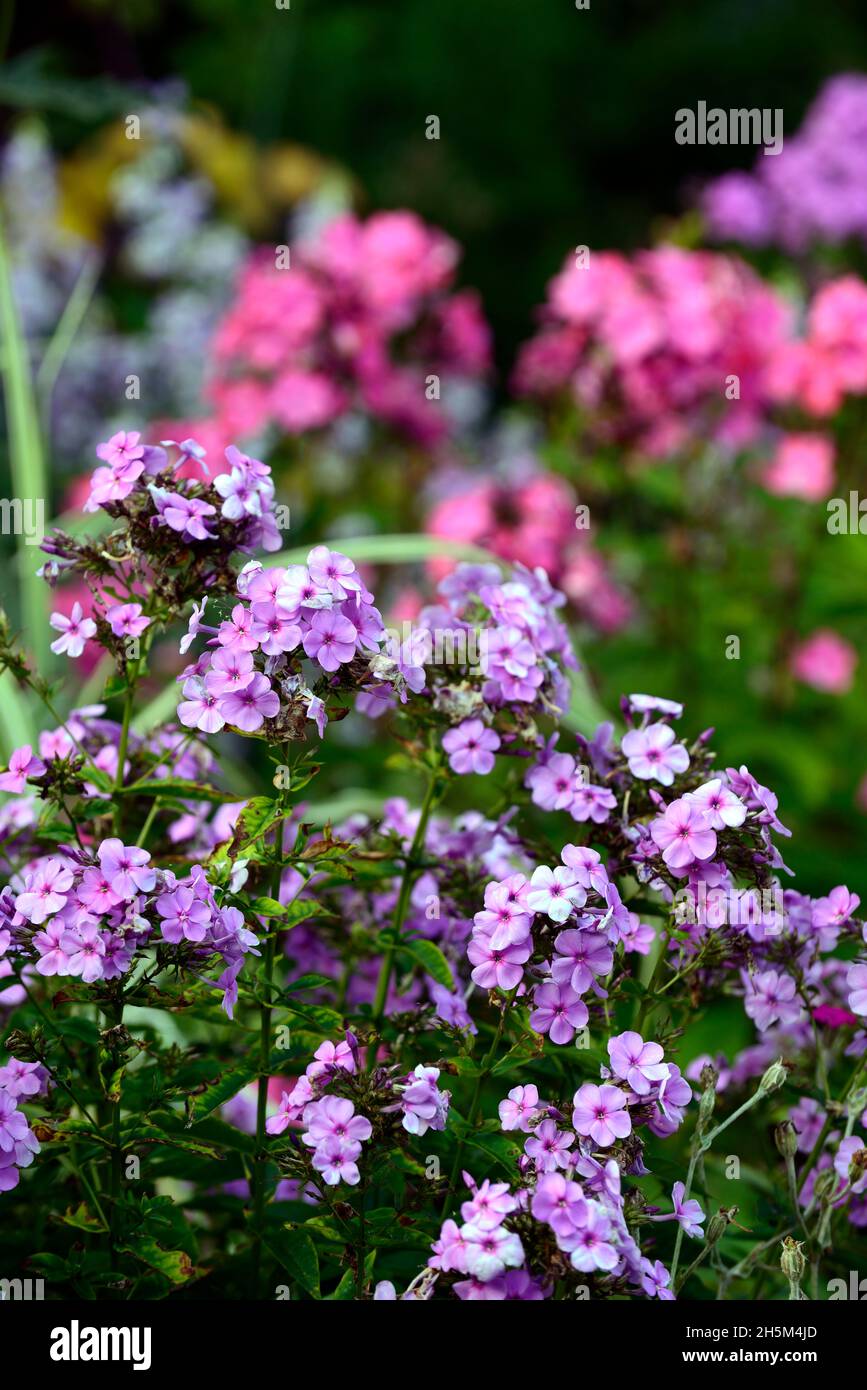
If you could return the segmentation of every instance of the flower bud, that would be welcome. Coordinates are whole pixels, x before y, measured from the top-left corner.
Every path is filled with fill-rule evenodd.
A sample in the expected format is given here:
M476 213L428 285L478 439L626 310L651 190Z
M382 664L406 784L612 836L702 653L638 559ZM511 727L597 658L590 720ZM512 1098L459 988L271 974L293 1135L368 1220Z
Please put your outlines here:
M780 1088L785 1082L787 1078L787 1071L780 1058L767 1069L762 1077L759 1087L759 1091L768 1094Z
M793 1298L798 1289L806 1267L806 1260L802 1252L802 1243L787 1235L782 1242L782 1250L780 1260L782 1272L789 1281Z
M797 1132L792 1122L788 1120L776 1126L774 1133L775 1141L779 1153L785 1158L793 1158L797 1152L798 1144Z
M813 1192L816 1199L820 1202L824 1202L834 1194L839 1184L838 1176L833 1168L828 1168L818 1174L815 1180Z
M706 1234L706 1242L708 1246L713 1246L719 1241L729 1225L731 1217L729 1212L722 1208L713 1215L708 1222Z

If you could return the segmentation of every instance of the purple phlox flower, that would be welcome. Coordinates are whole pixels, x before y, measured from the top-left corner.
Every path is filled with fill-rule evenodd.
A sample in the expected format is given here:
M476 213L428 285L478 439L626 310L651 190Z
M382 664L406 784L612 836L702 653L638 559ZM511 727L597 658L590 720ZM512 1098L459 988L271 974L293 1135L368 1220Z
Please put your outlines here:
M15 903L16 911L35 925L40 925L64 907L73 884L73 873L61 859L51 858L28 874L25 880L25 890L17 896Z
M577 1030L585 1027L589 1017L588 1008L569 985L551 982L536 986L533 997L534 1009L530 1016L530 1025L537 1032L548 1035L554 1044L564 1045L572 1041Z
M669 1286L671 1282L671 1274L659 1260L653 1262L643 1257L641 1262L642 1274L641 1285L647 1296L666 1301L675 1300L675 1294Z
M360 1143L370 1138L372 1131L371 1123L366 1117L356 1114L351 1100L342 1097L326 1096L321 1100L312 1103L304 1109L303 1118L306 1131L302 1142L315 1149L328 1140L335 1139L348 1143Z
M525 942L530 936L532 921L526 905L527 893L527 881L523 875L513 875L507 880L488 884L485 890L485 909L475 914L474 921L476 927L489 934L492 947L496 949L515 943ZM521 886L516 889L516 881Z
M334 610L320 610L314 614L303 640L304 651L309 658L316 661L324 671L331 673L337 671L340 665L352 661L356 651L357 629L345 616Z
M17 794L24 793L27 779L41 777L46 771L45 763L35 756L30 745L24 745L13 751L9 761L8 770L0 775L0 790Z
M587 1213L587 1204L582 1187L560 1173L547 1173L539 1178L532 1200L532 1213L535 1218L550 1225L558 1237L570 1235L585 1220Z
M848 1000L848 1006L852 1012L860 1017L867 1017L867 964L858 964L851 965L846 978L846 983L849 991Z
M401 1093L401 1105L404 1112L401 1126L410 1133L422 1136L429 1129L437 1131L445 1129L450 1093L437 1091L437 1081L440 1074L439 1069L418 1064L411 1075L408 1083Z
M693 791L686 794L686 798L695 802L706 814L708 823L714 831L722 831L728 827L737 827L743 824L747 814L747 809L739 797L724 784L722 778L714 778Z
M672 1189L672 1200L674 1208L674 1216L687 1235L696 1239L702 1239L704 1235L702 1224L706 1218L698 1200L690 1198L684 1202L685 1185L681 1182L675 1182Z
M613 951L606 937L599 932L579 929L569 929L559 933L554 942L554 948L557 955L551 966L552 977L558 984L569 984L574 992L580 996L593 986L594 977L607 976L613 966Z
M531 944L527 942L514 943L496 949L492 946L490 936L484 932L476 930L467 946L467 955L474 968L471 973L474 983L485 989L513 990L523 978L523 965L531 955Z
M357 1071L357 1057L350 1042L344 1040L336 1044L330 1041L323 1042L314 1053L314 1060L306 1069L306 1075L312 1079L317 1076L334 1074L336 1070L344 1070L351 1074Z
M494 754L500 746L500 738L494 730L487 727L478 719L470 719L447 731L442 738L443 749L448 755L451 769L460 775L475 773L485 775L493 769L495 762Z
M532 767L525 777L525 785L531 790L533 803L546 810L570 810L577 788L576 764L574 758L567 754L559 753L553 755L543 764Z
M68 935L69 940L65 947L69 954L69 975L80 976L85 983L91 983L103 977L103 960L106 950L105 942L98 925L90 919L85 919L72 928Z
M464 1221L485 1230L500 1226L505 1218L517 1208L517 1200L511 1193L507 1183L492 1183L486 1179L474 1192L472 1199L462 1204L461 1211Z
M812 920L814 927L821 928L830 926L841 927L857 909L861 901L858 895L850 892L845 886L839 885L831 890L830 895L814 900L812 911Z
M0 1070L0 1089L15 1099L37 1096L47 1089L48 1074L43 1066L37 1062L24 1062L12 1057Z
M333 606L334 600L330 590L317 584L305 565L293 565L287 567L281 584L275 596L276 602L291 615L297 616L302 608L317 610L330 610Z
M535 1130L524 1146L524 1153L534 1161L537 1171L543 1173L552 1172L559 1168L567 1169L570 1165L570 1156L568 1151L574 1143L574 1135L568 1131L560 1130L552 1119L545 1119Z
M219 697L207 685L205 680L197 676L184 681L182 692L185 698L178 704L178 719L185 727L198 729L206 733L215 733L222 729L226 722L219 708Z
M307 567L310 578L319 589L328 591L336 601L346 600L352 594L362 593L364 587L353 561L340 552L332 551L325 545L319 545L311 550L307 557Z
M251 609L239 603L233 607L230 619L222 622L218 631L218 641L220 645L235 648L241 648L248 651L255 651L259 644L258 639L252 632L254 623Z
M156 879L155 871L150 865L150 854L143 849L124 845L119 838L111 838L102 842L97 853L103 873L109 882L111 889L119 899L130 900L137 892L148 893L153 890Z
M627 1109L627 1098L624 1092L615 1086L604 1084L600 1087L592 1083L585 1083L576 1092L573 1098L573 1126L580 1135L589 1136L600 1147L608 1147L619 1138L624 1138L631 1132L632 1126L631 1118Z
M657 723L641 729L632 729L623 736L621 746L633 776L643 780L655 780L666 786L672 785L675 775L686 771L689 765L689 756L684 744L675 744L675 733L667 723Z
M508 1097L499 1103L498 1110L502 1129L507 1132L518 1130L528 1134L532 1127L531 1123L541 1112L538 1089L534 1084L512 1088L508 1093Z
M790 976L775 970L769 970L750 976L744 975L745 993L745 1011L762 1033L775 1023L788 1024L798 1022L804 1015L803 1004L797 996L796 981Z
M99 867L90 867L85 870L76 891L77 900L90 912L100 915L117 906L122 900L122 896L115 891L104 867L100 863Z
M0 1151L7 1153L14 1153L16 1145L24 1140L29 1128L26 1117L18 1108L15 1098L4 1090L0 1090Z
M52 627L61 633L60 637L51 643L51 650L57 654L65 653L71 658L76 658L82 655L86 642L96 634L96 624L92 619L84 617L83 610L80 603L76 601L69 617L59 612L52 613L49 620Z
M359 1143L336 1138L332 1136L325 1139L315 1150L312 1160L312 1166L321 1174L326 1185L333 1186L343 1182L352 1187L360 1182L360 1174L356 1161L362 1149Z
M46 977L69 974L69 952L75 944L73 939L69 936L67 924L58 917L46 924L45 930L34 934L33 945L40 954L40 958L36 964L37 972Z
M604 895L608 881L608 875L599 853L587 846L564 845L561 855L562 862L577 874L579 883L588 890L593 890Z
M249 734L260 728L266 718L272 718L279 712L280 700L267 677L260 673L255 673L247 685L220 698L219 709L227 723Z
M528 909L535 913L544 913L553 921L562 923L576 910L585 905L587 895L579 880L579 872L561 865L553 870L546 866L539 866L534 871L530 881L530 891L527 898Z
M167 491L150 484L149 489L156 508L159 519L180 535L182 539L203 541L213 539L215 534L209 529L206 518L217 514L214 505L201 499Z
M608 1040L608 1052L614 1074L627 1082L636 1095L647 1096L654 1085L664 1080L668 1074L668 1065L662 1061L664 1049L657 1043L644 1041L637 1032L627 1031Z
M194 942L204 941L211 918L211 910L207 903L198 899L190 887L178 886L174 892L164 894L157 899L157 912L163 920L161 924L162 937L171 943L177 944L183 940Z
M465 1225L463 1233L466 1243L466 1260L467 1272L481 1283L486 1283L500 1275L508 1268L514 1268L523 1265L525 1257L520 1237L502 1225L491 1228L470 1223Z
M688 866L695 860L707 860L713 857L717 844L716 834L711 827L706 814L697 804L681 797L669 805L662 815L651 822L650 833L655 843L662 852L663 859L670 868L677 869Z
M188 651L195 637L202 628L202 621L207 603L207 595L202 598L201 605L194 603L192 613L189 620L186 635L180 640L179 651L182 655Z
M143 614L142 605L138 603L117 604L107 609L106 618L115 636L124 638L129 637L137 637L147 629L151 620Z
M254 602L252 606L253 623L251 633L257 640L263 652L267 655L273 656L292 651L302 642L302 627L273 602Z
M433 1254L428 1263L430 1267L447 1272L452 1271L466 1273L467 1242L462 1230L451 1218L444 1222L438 1239L432 1246Z
M582 1272L591 1272L595 1270L610 1271L617 1265L619 1257L613 1242L614 1229L602 1206L590 1199L586 1203L582 1223L569 1236L560 1236L565 1248L569 1250L571 1262L574 1268Z
M627 707L633 711L642 714L656 712L678 720L683 715L683 704L663 698L642 694L632 694L627 697Z
M239 647L220 646L211 657L209 670L204 678L207 691L214 696L221 696L245 688L250 682L254 674L254 665L252 652Z
M577 787L569 812L573 820L581 824L589 820L596 824L602 824L609 819L610 812L617 806L616 798L610 789L595 784L582 784Z

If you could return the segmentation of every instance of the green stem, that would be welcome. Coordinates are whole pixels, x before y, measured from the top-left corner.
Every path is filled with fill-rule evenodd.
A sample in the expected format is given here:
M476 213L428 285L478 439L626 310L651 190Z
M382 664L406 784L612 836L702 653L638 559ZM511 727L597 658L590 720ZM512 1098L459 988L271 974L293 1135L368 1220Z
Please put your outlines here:
M267 1192L267 1166L266 1127L272 1032L272 1011L271 994L276 951L277 927L270 923L271 927L266 943L263 964L264 986L264 998L260 1005L260 1054L256 1122L256 1147L252 1177L254 1233L253 1284L255 1296L259 1296L264 1218ZM279 894L279 881L275 897Z
M48 482L27 346L14 297L8 251L4 230L0 219L0 330L2 334L2 363L9 438L10 467L16 499L23 503L27 501L48 510ZM48 632L44 582L36 575L38 551L22 527L17 539L21 592L21 621L36 659L37 669L44 671L48 663Z
M491 1046L482 1063L476 1082L467 1119L467 1131L475 1125L480 1107L483 1087L491 1072L503 1033L507 1012L510 1008L515 995L514 989L509 994L501 1009L500 1018ZM448 1187L446 1191L442 1212L443 1219L448 1211L457 1186L465 1144L465 1133L459 1138Z
M385 950L376 989L373 1007L372 1019L375 1026L380 1024L385 1010L395 955L397 950L399 935L405 919L414 877L417 871L419 852L423 845L429 820L437 798L438 784L438 768L434 767L431 773L417 828L405 863L391 929L392 940ZM369 1070L375 1064L376 1046L371 1042L368 1059Z

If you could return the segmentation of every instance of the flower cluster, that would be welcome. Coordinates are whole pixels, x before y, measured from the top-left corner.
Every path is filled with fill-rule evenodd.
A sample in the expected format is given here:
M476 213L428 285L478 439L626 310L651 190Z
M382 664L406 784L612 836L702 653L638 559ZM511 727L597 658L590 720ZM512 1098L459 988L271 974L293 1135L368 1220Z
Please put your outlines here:
M522 349L515 372L515 388L523 395L550 398L569 391L579 408L593 440L631 446L655 458L692 448L709 438L724 446L741 447L759 437L771 402L766 374L778 347L788 337L790 313L781 298L740 261L721 255L664 246L627 258L615 252L593 253L589 265L568 264L552 282L540 332ZM726 400L725 383L735 377L738 393Z
M0 1068L0 1193L10 1192L18 1185L21 1169L29 1166L40 1149L40 1144L20 1106L46 1093L49 1078L41 1064L22 1062L13 1058Z
M485 1180L480 1186L467 1172L463 1175L472 1197L461 1205L462 1225L451 1219L445 1221L428 1266L462 1300L537 1300L549 1296L557 1282L574 1298L591 1296L586 1280L592 1280L593 1297L619 1292L671 1300L670 1275L665 1266L644 1256L633 1232L638 1223L675 1220L690 1237L702 1238L704 1214L697 1200L685 1198L685 1184L675 1183L672 1195L673 1211L669 1216L646 1204L638 1191L626 1192L622 1180L625 1175L646 1173L638 1129L645 1125L660 1137L672 1134L693 1094L675 1066L662 1062L662 1049L629 1032L609 1040L610 1067L602 1067L603 1084L583 1083L573 1095L571 1108L541 1101L536 1085L514 1087L498 1108L503 1131L526 1135L523 1154L515 1158L520 1175L517 1186Z
M267 1120L266 1129L270 1135L279 1136L291 1125L302 1126L301 1143L310 1150L312 1168L326 1186L357 1186L362 1179L358 1165L363 1143L371 1140L375 1129L369 1118L355 1109L360 1097L369 1113L377 1117L378 1138L388 1117L399 1113L402 1127L409 1134L421 1136L431 1129L441 1131L446 1127L450 1095L438 1089L439 1068L419 1064L408 1076L397 1075L394 1069L377 1069L369 1078L362 1070L357 1039L351 1033L340 1043L325 1042L315 1051L314 1058L289 1092L282 1090L278 1111ZM334 1093L341 1080L351 1087L353 1077L356 1089L351 1097Z
M631 615L630 597L610 575L605 559L590 543L587 529L577 527L575 494L566 479L531 468L510 476L469 479L464 475L444 483L425 523L428 533L451 542L461 541L479 545L502 559L532 569L542 566L555 586L563 591L577 611L602 633L621 630ZM430 563L431 572L440 579L453 567L447 559L438 557Z
M228 725L248 735L263 730L275 739L297 737L306 719L314 720L322 737L328 718L326 698L357 674L356 685L369 675L385 635L382 618L352 560L324 545L312 548L304 565L265 568L256 560L249 563L237 578L238 601L217 628L203 621L208 595L196 606L181 648L186 651L195 636L206 632L209 641L202 655L182 673L183 695L177 714L183 726L211 734ZM301 664L305 657L312 664L318 683L315 689L308 685Z
M827 82L809 109L798 133L788 136L780 153L771 159L760 155L752 173L731 172L713 181L703 190L702 209L712 239L719 241L736 241L749 246L777 245L798 254L818 245L837 245L853 237L867 242L867 203L863 194L867 178L867 155L864 137L867 132L867 79L861 74L842 74Z
M448 415L436 404L442 394L429 391L431 378L478 379L490 366L489 333L474 293L451 291L458 252L454 242L407 211L374 214L365 223L346 213L291 248L291 265L275 262L274 253L255 253L241 274L237 297L220 324L213 344L217 370L207 389L219 422L228 436L261 436L269 426L294 436L325 427L351 412L364 412L402 435L426 444L436 443L449 429Z
M460 775L491 772L499 749L505 753L521 743L538 743L535 719L544 713L556 717L566 708L569 693L563 670L577 665L566 628L556 615L566 598L550 585L544 571L516 566L510 579L505 580L497 564L461 564L438 585L439 604L422 609L412 631L402 640L392 638L385 652L371 664L374 676L388 684L366 687L358 703L367 713L376 714L395 705L395 689L410 715L422 711L427 721L434 715L451 726L441 739L451 769Z
M38 975L78 978L85 984L119 979L129 974L135 959L149 947L171 946L171 957L198 974L218 961L224 966L216 986L222 991L224 1008L230 1017L237 997L237 977L247 953L257 954L257 936L245 927L243 915L235 906L221 906L203 869L195 865L187 877L177 878L173 871L154 869L149 852L111 838L101 841L93 855L67 847L62 853L39 859L22 872L20 889L4 889L0 901L4 929L8 934L10 954L34 963Z

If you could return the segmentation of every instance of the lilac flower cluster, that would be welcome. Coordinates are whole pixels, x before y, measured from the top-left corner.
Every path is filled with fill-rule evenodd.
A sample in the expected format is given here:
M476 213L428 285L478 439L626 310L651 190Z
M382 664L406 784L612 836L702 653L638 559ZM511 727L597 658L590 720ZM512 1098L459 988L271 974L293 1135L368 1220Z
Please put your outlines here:
M267 568L252 560L241 572L236 583L239 600L218 627L203 622L207 596L195 608L180 649L185 652L196 635L208 633L208 644L199 659L181 674L184 697L177 711L184 726L213 734L228 725L248 735L263 730L278 739L295 736L306 718L315 721L321 737L328 721L327 696L356 674L363 681L376 658L384 637L382 618L351 559L322 545L311 549L306 564ZM301 664L306 656L319 681L316 691L307 683Z
M147 948L164 943L175 949L169 954L198 973L218 959L224 968L215 986L222 991L224 1009L231 1018L238 991L237 981L246 953L258 954L256 935L247 929L241 912L234 906L220 906L203 869L195 865L187 877L179 878L170 870L154 869L148 852L111 837L101 842L93 855L68 847L27 867L20 876L20 888L6 887L0 895L0 919L9 935L10 953L34 964L38 975L78 978L87 984L118 979L128 974L136 957Z
M13 1058L0 1068L0 1193L11 1191L18 1185L21 1169L29 1166L40 1149L40 1145L25 1115L19 1106L45 1094L48 1084L47 1072L39 1063L26 1063Z
M732 240L753 246L775 244L790 252L800 253L815 243L835 245L852 238L867 242L867 148L867 79L861 74L839 74L826 83L809 109L797 134L787 137L783 148L776 158L759 157L752 173L732 172L712 181L704 190L702 205L711 236L716 240Z
M118 514L118 505L132 498L143 501L142 493L149 494L153 508L151 528L166 527L188 542L216 541L218 517L238 528L237 548L244 550L278 550L281 542L273 508L275 493L269 466L240 452L234 445L224 451L230 470L214 478L215 501L208 498L211 490L190 479L173 476L192 463L207 473L206 452L195 440L166 441L160 446L142 444L139 431L120 431L96 448L102 462L91 478L91 490L83 510L92 512L102 508ZM167 449L177 449L175 462L170 465Z
M400 973L391 980L385 1004L385 1014L409 1011L429 1017L429 1023L475 1032L464 994L468 978L466 943L470 934L479 878L505 876L530 860L513 823L512 811L495 821L471 811L453 818L436 814L428 820L421 849L432 866L419 873L410 892L403 929L408 939L432 942L439 947L455 978L451 986L418 969L410 976ZM400 891L399 874L377 879L373 888L351 883L329 884L324 873L304 880L298 871L288 868L281 877L280 900L284 903L316 899L333 915L310 927L304 922L287 937L285 950L296 972L321 974L334 982L332 997L345 974L347 957L352 961L343 999L351 1010L374 1002L380 961L363 943L376 938L383 921L393 916ZM359 855L409 852L421 815L401 798L389 798L376 821L360 814L334 827L339 841L352 844ZM286 828L287 837L294 834L294 821Z
M622 1189L622 1177L645 1174L641 1142L635 1132L642 1124L663 1137L675 1132L693 1093L676 1066L662 1061L662 1049L631 1032L609 1039L610 1068L602 1067L602 1084L584 1083L573 1095L570 1124L563 1107L543 1102L535 1085L515 1086L499 1107L501 1126L508 1133L519 1131L528 1136L519 1160L519 1186L487 1181L478 1186L470 1174L463 1174L472 1197L461 1206L462 1225L451 1219L445 1221L428 1265L438 1276L464 1276L448 1283L453 1293L462 1300L535 1300L549 1296L556 1281L568 1281L572 1297L589 1296L586 1279L592 1279L595 1293L623 1293L673 1299L668 1269L643 1255L633 1233L637 1215L645 1222L677 1221L689 1236L702 1238L704 1214L697 1200L684 1200L685 1184L674 1183L671 1214L664 1214Z
M369 1081L362 1075L358 1044L353 1034L347 1034L345 1040L336 1044L326 1040L315 1052L314 1059L289 1093L283 1090L278 1110L266 1123L266 1131L276 1137L292 1125L302 1125L301 1142L312 1151L311 1165L327 1186L356 1185L362 1180L358 1165L363 1143L371 1139L374 1129L370 1119L356 1111L354 1099L332 1093L332 1083L341 1078L356 1077L360 1085L366 1085L365 1100L372 1114L383 1117L399 1113L403 1130L418 1137L430 1130L444 1130L449 1108L449 1093L438 1090L439 1068L419 1064L408 1076L377 1070Z
M497 564L460 564L438 587L439 603L422 609L412 633L401 641L392 641L373 664L374 674L387 685L367 687L359 699L359 707L374 715L394 707L397 698L406 705L412 694L450 726L441 739L451 770L460 775L490 773L500 750L505 755L523 742L534 746L538 739L533 719L544 713L556 717L567 707L569 692L563 669L577 667L566 627L555 615L567 599L551 586L544 571L515 566L507 580Z

